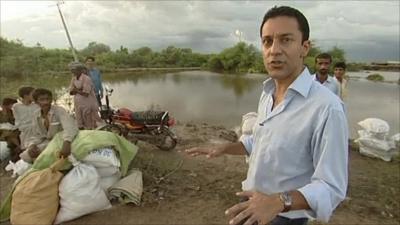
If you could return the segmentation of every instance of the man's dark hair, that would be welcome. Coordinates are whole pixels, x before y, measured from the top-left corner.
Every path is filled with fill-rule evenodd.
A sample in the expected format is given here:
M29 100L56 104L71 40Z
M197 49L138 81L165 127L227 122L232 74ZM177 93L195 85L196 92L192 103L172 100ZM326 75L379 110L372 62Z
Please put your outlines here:
M35 102L38 100L39 96L41 96L46 95L50 97L51 100L52 98L52 92L50 90L41 88L37 88L39 89L35 89L35 91L33 93L33 98Z
M332 58L330 54L326 53L322 53L318 54L315 58L315 64L317 61L317 59L329 59L330 61L331 62L332 62Z
M23 98L25 96L30 94L34 89L33 87L29 86L22 86L24 87L20 87L18 91L18 93L19 97Z
M340 62L335 63L334 68L341 68L345 70L346 70L346 63L342 61Z
M260 37L262 37L262 30L263 26L267 21L269 19L275 18L281 16L291 17L296 19L298 23L299 30L301 31L302 35L302 43L305 41L309 39L309 33L310 31L308 22L306 18L301 12L294 8L286 6L276 6L267 11L267 12L264 17L260 27Z
M93 56L92 56L87 56L85 60L85 62L89 60L90 58L94 63L95 59Z
M17 103L17 100L13 98L11 98L7 97L2 100L2 105L5 106L13 105L13 104Z

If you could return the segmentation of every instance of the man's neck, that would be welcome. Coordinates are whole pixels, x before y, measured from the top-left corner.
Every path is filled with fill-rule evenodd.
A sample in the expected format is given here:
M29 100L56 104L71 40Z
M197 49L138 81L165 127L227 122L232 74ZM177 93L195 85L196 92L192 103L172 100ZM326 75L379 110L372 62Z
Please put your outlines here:
M22 98L22 103L25 105L29 105L33 102L31 100L23 99Z
M286 94L288 88L297 78L302 72L303 71L305 67L303 66L304 67L300 67L293 75L288 77L285 79L274 79L275 83L275 91L274 96L278 101L278 103L282 100Z
M328 74L322 74L316 73L316 77L317 79L320 83L324 83L328 78Z
M50 109L47 110L41 109L41 113L42 117L46 117L49 113Z

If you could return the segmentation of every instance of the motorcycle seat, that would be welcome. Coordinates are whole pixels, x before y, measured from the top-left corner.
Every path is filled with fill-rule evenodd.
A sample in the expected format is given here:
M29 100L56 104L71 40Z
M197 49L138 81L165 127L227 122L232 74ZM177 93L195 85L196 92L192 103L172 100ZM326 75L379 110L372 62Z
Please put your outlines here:
M131 117L131 118L135 123L151 125L156 125L161 124L163 117L166 112L164 111L139 111L137 112L132 112ZM164 122L167 122L169 120L168 111L167 114L164 119Z

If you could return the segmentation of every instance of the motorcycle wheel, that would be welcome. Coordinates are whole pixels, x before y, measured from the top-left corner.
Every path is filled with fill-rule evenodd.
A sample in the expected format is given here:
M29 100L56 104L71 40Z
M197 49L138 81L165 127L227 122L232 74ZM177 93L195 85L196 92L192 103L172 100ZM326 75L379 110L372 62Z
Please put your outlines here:
M122 134L124 134L123 129L122 127L116 124L107 124L107 125L101 128L100 130L108 131L119 135L121 136L125 136Z
M167 128L163 128L161 132L161 135L165 135L164 139L161 145L156 145L158 148L164 151L169 151L173 149L174 149L177 144L177 140L176 136L172 131Z

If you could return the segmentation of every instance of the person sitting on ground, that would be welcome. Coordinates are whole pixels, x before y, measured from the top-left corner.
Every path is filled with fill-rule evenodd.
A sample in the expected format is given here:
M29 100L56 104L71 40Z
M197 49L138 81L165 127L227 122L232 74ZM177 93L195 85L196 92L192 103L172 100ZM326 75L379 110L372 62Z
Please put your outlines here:
M33 162L45 148L49 142L57 133L62 131L63 140L64 140L61 152L61 156L67 158L71 151L71 143L79 132L76 122L67 112L63 107L52 104L52 92L46 89L39 88L34 91L33 96L34 101L39 105L40 109L34 112L32 128L33 136L29 141L29 146L20 156L23 160L29 163L33 163Z
M24 149L27 147L27 142L32 135L31 129L33 120L32 116L34 112L40 108L33 100L32 93L33 95L34 88L30 86L24 86L18 89L18 93L21 102L14 104L12 109L15 119L15 126L20 132L20 138L21 148Z
M77 62L73 62L68 65L73 75L70 85L70 94L74 96L74 102L75 114L79 129L96 129L96 122L101 120L98 113L99 107L96 98L95 93L95 89L92 81L90 77L85 73L87 70L85 66L81 63Z
M15 128L14 123L15 125L15 120L12 111L12 107L16 102L17 104L17 100L13 98L4 98L2 102L2 104L0 112L0 125L1 123L0 132L0 141L5 141L10 149L10 151L11 161L16 162L19 158L19 154L21 151L19 137L19 131Z

